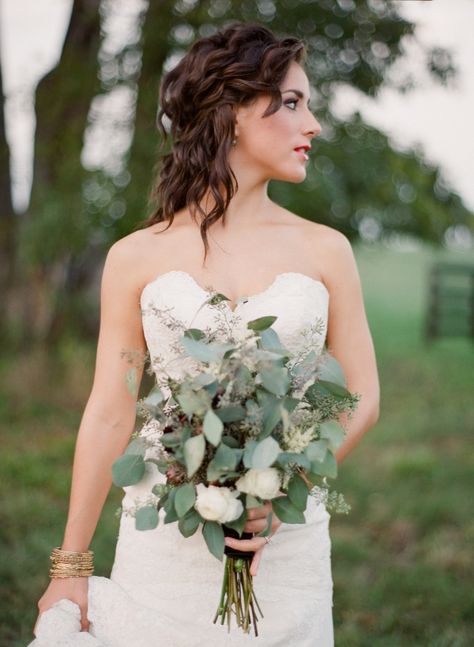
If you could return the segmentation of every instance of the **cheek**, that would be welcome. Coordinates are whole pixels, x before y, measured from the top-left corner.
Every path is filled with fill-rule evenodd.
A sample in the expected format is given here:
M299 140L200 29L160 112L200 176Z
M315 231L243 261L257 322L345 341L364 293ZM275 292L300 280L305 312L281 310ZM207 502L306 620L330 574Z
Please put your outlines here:
M269 154L274 159L278 156L279 152L283 152L287 153L294 139L297 132L297 128L295 124L295 120L286 115L281 110L276 113L253 124L251 128L246 131L245 142L247 148L260 159L262 157L267 158Z

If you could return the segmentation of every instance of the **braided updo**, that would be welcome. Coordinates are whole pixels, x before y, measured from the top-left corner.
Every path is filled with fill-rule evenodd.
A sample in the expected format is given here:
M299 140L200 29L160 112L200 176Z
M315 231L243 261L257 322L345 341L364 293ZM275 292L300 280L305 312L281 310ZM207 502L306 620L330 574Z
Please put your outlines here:
M165 121L169 121L173 144L171 151L163 157L160 171L150 195L150 203L155 204L155 210L145 222L145 226L168 220L171 227L175 211L188 207L195 220L197 211L202 215L200 230L205 250L204 260L208 252L207 229L224 214L237 188L237 181L228 163L228 157L235 135L235 107L250 104L262 95L268 95L271 100L263 116L274 114L282 104L279 87L292 61L301 62L305 55L305 46L299 39L291 37L278 38L267 27L251 23L236 23L210 36L197 40L176 66L163 77L160 89L160 106L157 122L165 143L167 136ZM203 210L200 203L209 189L216 203L208 213Z

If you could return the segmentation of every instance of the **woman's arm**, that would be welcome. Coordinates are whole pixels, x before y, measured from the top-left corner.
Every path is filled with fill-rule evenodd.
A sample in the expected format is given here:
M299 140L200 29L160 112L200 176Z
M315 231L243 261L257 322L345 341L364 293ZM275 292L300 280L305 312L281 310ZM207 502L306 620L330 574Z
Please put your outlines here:
M101 512L112 483L111 470L113 461L122 454L134 429L136 414L136 398L131 395L126 385L126 373L130 366L126 357L121 356L124 350L143 354L146 348L142 330L136 267L133 255L133 247L126 237L111 247L107 256L102 276L100 325L93 385L79 428L74 455L69 511L62 546L64 550L83 551L87 550L94 534ZM137 366L138 384L141 379L143 367Z
M374 348L366 316L359 273L349 240L342 233L330 229L324 247L325 261L323 265L325 269L324 280L330 292L327 340L328 349L341 364L347 380L347 388L352 392L360 393L361 397L356 410L349 419L346 413L340 416L340 421L346 430L346 439L336 453L338 463L342 462L360 441L362 437L378 420L380 391Z

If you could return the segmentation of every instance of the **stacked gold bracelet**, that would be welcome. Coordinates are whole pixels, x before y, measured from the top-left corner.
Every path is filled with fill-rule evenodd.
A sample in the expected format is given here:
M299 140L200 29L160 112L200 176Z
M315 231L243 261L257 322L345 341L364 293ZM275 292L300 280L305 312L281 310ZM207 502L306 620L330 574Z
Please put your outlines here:
M59 547L53 549L50 558L52 565L49 574L50 578L83 577L87 577L92 575L94 571L93 558L94 553L90 550L84 552L80 552L63 550Z

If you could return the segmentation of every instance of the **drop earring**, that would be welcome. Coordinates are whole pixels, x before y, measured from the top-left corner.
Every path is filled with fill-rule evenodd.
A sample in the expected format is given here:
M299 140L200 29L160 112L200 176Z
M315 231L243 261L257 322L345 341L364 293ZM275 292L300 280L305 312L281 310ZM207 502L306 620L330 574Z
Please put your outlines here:
M237 143L238 138L236 135L232 141L232 145L235 146Z

